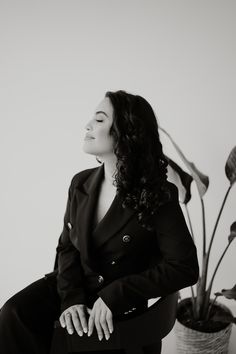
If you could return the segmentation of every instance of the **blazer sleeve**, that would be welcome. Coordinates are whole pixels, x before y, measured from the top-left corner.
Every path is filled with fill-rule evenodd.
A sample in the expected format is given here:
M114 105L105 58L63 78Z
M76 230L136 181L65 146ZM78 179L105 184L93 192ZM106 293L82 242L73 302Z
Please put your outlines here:
M67 308L75 304L85 304L86 299L85 292L83 286L83 282L84 276L80 258L80 253L78 249L74 247L70 240L68 223L70 220L70 208L71 198L73 190L73 177L69 188L66 209L64 216L63 229L61 234L59 238L58 245L56 249L58 260L57 285L57 290L59 294L61 301L61 310L63 311Z
M188 229L178 199L178 188L172 183L171 194L171 199L165 204L160 207L156 215L155 220L156 240L162 257L158 259L147 269L141 272L125 276L117 279L112 282L97 293L103 300L114 314L122 313L132 306L141 304L151 298L162 297L169 294L196 283L199 275L199 268L196 248Z

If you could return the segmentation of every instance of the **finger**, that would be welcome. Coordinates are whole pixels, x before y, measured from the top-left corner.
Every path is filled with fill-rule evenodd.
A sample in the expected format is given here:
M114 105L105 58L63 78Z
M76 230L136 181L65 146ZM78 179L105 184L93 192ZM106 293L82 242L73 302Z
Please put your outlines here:
M100 311L98 310L95 314L95 320L94 322L96 327L99 340L101 341L103 337L103 333L102 328L100 322Z
M107 341L110 337L110 335L106 319L106 312L104 311L102 311L100 317L100 324L104 333L106 339Z
M108 312L106 316L106 319L109 331L111 334L114 330L113 321L112 313L110 312Z
M83 332L79 317L77 312L75 308L72 313L72 319L73 325L75 329L79 336L82 336L83 334Z
M87 307L86 310L87 308L87 313L90 315L92 311L93 310Z
M73 331L73 326L72 322L71 315L72 314L68 313L65 315L66 327L69 334L73 334L74 330Z
M60 323L63 328L65 328L66 324L65 320L65 316L64 312L63 312L60 317L59 320Z
M86 332L87 334L88 329L87 320L84 309L79 308L78 310L77 308L77 313L79 317L82 328L85 334Z
M88 336L89 336L93 333L94 325L94 314L95 313L91 312L88 323Z

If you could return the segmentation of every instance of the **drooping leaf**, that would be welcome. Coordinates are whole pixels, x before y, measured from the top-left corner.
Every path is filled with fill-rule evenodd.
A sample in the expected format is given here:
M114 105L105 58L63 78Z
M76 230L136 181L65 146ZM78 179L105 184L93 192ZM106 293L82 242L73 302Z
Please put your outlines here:
M179 198L180 202L186 204L190 201L191 197L191 184L193 180L192 176L190 175L186 172L178 165L171 159L169 157L165 156L168 162L168 176L169 180L177 186L179 193Z
M230 243L235 239L236 235L236 221L231 225L230 230L230 236L229 234L228 239L229 243Z
M209 177L200 172L194 164L194 163L188 161L189 166L189 170L191 171L193 179L195 180L199 193L202 199L208 188L209 184Z
M223 289L219 292L215 293L216 296L223 296L229 299L233 299L236 300L236 285L233 285L235 286L231 289Z
M170 134L166 132L163 128L159 127L159 128L163 133L167 135L173 145L184 163L190 172L192 176L196 183L197 187L199 193L201 198L203 197L207 190L209 185L209 177L200 172L194 164L194 163L189 161L185 156L179 147L174 141L170 135Z
M229 180L231 185L233 185L235 183L236 179L236 146L235 146L230 153L225 166L225 171L226 175Z

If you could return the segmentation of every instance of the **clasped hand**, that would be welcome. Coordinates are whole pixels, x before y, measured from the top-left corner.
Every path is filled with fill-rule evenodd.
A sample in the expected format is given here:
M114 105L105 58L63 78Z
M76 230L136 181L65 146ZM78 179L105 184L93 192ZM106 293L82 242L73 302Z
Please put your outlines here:
M66 309L61 315L59 319L60 323L63 328L66 328L69 334L73 334L75 328L78 335L82 336L84 331L89 337L93 332L95 325L99 340L102 340L104 334L107 341L110 337L110 335L113 331L113 322L112 313L108 307L100 297L95 301L92 309L88 308L85 304L74 305ZM89 314L89 318L87 323L86 314Z

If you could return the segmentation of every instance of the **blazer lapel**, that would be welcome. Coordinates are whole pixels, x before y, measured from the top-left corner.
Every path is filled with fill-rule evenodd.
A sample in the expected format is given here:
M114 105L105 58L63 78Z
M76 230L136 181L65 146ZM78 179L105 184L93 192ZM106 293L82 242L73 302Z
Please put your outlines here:
M91 237L93 232L93 239L96 238L96 247L100 246L107 241L113 236L127 223L130 218L134 215L135 211L129 208L122 208L122 199L118 193L117 193L104 217L93 230L92 228L95 209L97 207L97 203L100 186L104 178L104 163L102 165L94 169L85 181L75 189L75 193L77 201L77 208L76 223L78 230L78 241L80 250L84 258L88 261L92 254L92 250Z
M81 184L79 184L75 190L75 196L77 201L76 220L76 232L74 236L79 245L80 253L87 262L89 260L91 251L90 237L92 225L92 221L94 210L96 203L96 196L98 192L100 184L102 181L104 172L103 169L103 165L94 169L85 181Z
M96 247L100 247L106 242L111 239L111 237L115 236L121 228L123 228L133 215L134 215L135 211L129 208L122 208L122 198L117 193L110 207L107 212L103 218L98 224L93 231L93 239L95 239Z

